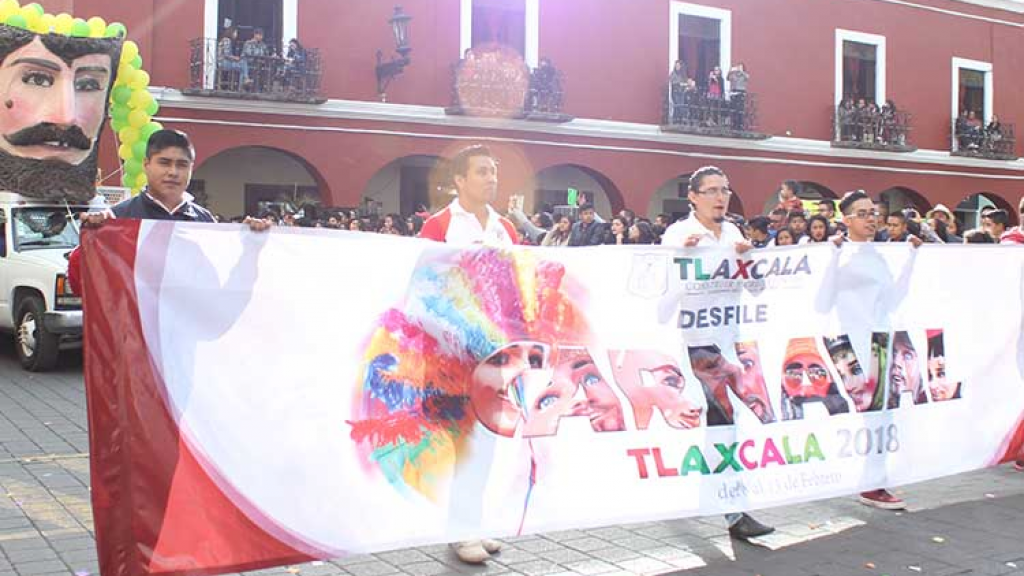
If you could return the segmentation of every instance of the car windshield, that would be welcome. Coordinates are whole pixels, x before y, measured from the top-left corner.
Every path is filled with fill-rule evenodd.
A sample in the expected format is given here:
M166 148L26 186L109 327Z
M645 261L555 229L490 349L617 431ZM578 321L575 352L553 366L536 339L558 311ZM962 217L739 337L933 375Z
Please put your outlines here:
M71 223L68 208L56 206L51 207L33 207L16 209L12 211L14 244L17 251L44 249L71 249L79 244L79 235L76 226ZM73 208L70 213L76 214L85 210L85 208Z

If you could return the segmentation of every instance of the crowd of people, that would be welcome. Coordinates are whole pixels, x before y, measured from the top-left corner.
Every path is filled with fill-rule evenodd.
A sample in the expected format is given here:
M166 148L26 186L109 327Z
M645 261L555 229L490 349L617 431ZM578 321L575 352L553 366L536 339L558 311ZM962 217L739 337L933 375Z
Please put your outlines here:
M668 80L666 115L668 123L698 127L723 127L735 130L748 130L750 118L748 107L747 92L750 75L743 63L739 63L732 67L724 78L721 68L717 66L712 67L706 79L701 83L689 75L686 64L683 60L676 60ZM725 88L728 80L728 92Z
M838 107L836 114L836 127L833 138L841 142L857 142L871 144L903 146L908 145L909 115L897 109L895 102L889 99L881 106L864 98L844 98Z
M266 92L276 83L282 86L288 86L299 76L305 73L308 56L307 51L296 37L291 39L286 46L280 49L265 41L264 29L258 28L253 30L252 37L243 42L239 42L239 33L237 27L229 26L223 32L217 44L217 67L219 73L231 73L237 75L237 82L232 78L223 78L224 85L217 88L249 92Z
M989 123L985 124L974 111L965 110L957 117L954 128L955 136L959 150L967 152L976 151L998 151L1006 138L1005 129L997 116L993 115ZM1012 142L1009 143L1012 151Z

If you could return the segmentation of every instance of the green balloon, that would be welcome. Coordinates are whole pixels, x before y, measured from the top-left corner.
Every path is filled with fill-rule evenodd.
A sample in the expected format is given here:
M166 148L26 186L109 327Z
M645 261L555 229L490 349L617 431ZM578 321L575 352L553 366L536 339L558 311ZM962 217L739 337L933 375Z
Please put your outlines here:
M71 31L71 36L78 37L89 37L91 30L88 24L84 19L76 18L72 26Z
M6 19L5 23L10 26L25 29L28 27L28 23L26 19L23 15L19 14L13 14Z
M116 86L112 92L112 98L116 105L120 105L127 106L132 95L132 89L126 86Z
M147 144L148 142L141 139L132 145L132 151L134 158L139 159L145 158L146 154Z
M133 67L137 69L141 69L143 63L141 55L136 55L131 61L130 63Z
M130 177L127 173L123 173L121 180L123 187L130 188L134 187L135 182L136 178Z
M159 110L159 104L154 100L147 106L146 111L149 116L155 116Z
M37 14L37 15L41 17L45 14L45 8L38 3L30 3L22 8L28 8L34 10Z
M130 111L129 107L125 104L117 104L112 107L111 116L113 120L122 124L127 124Z
M140 130L140 140L147 142L152 134L162 129L162 127L159 123L151 122L146 125Z
M133 158L124 162L124 170L125 174L132 176L132 180L140 173L142 169L142 165L141 161L135 158Z
M108 25L105 34L106 37L111 38L125 37L127 33L126 27L121 23L115 22Z

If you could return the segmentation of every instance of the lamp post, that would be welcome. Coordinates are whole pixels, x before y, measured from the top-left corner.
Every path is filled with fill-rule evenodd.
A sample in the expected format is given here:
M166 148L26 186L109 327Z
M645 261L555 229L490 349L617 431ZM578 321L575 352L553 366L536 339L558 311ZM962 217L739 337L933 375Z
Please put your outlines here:
M388 61L384 61L383 51L377 50L377 57L376 73L377 81L377 90L382 102L386 102L386 90L391 81L403 72L404 68L411 63L409 55L413 49L409 46L409 24L413 17L404 13L401 7L396 5L393 16L388 20L395 40L398 57L393 57Z

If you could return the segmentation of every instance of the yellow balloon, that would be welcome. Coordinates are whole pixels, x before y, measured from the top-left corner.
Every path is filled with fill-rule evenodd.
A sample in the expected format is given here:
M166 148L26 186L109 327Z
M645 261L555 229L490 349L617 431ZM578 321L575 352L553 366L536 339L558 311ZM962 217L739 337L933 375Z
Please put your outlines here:
M91 37L104 37L106 32L107 22L102 18L97 16L89 19L86 23L89 25Z
M129 126L140 129L148 123L150 119L148 114L143 110L134 110L129 115Z
M20 11L20 4L15 0L4 0L0 2L0 20L6 20L10 16Z
M149 72L142 70L138 70L129 78L128 86L134 90L141 90L148 87L150 80Z
M154 99L147 89L133 91L129 101L129 106L134 109L146 109Z
M55 17L54 30L57 33L66 35L70 33L75 19L70 15L66 13L61 13Z
M39 24L36 32L43 34L51 32L54 29L56 18L53 14L44 14L39 20Z
M135 143L140 139L140 134L138 129L133 127L127 127L123 129L119 134L121 142L130 146Z
M145 173L144 172L137 175L135 184L137 188L141 189L147 185L148 181Z
M35 9L26 6L20 8L18 11L25 19L29 30L35 31L38 26L41 17Z
M128 160L132 158L133 154L132 147L127 144L123 143L119 146L118 153L119 157L123 160Z
M130 62L135 59L135 57L139 55L139 47L133 40L127 40L122 44L121 59L122 63Z

